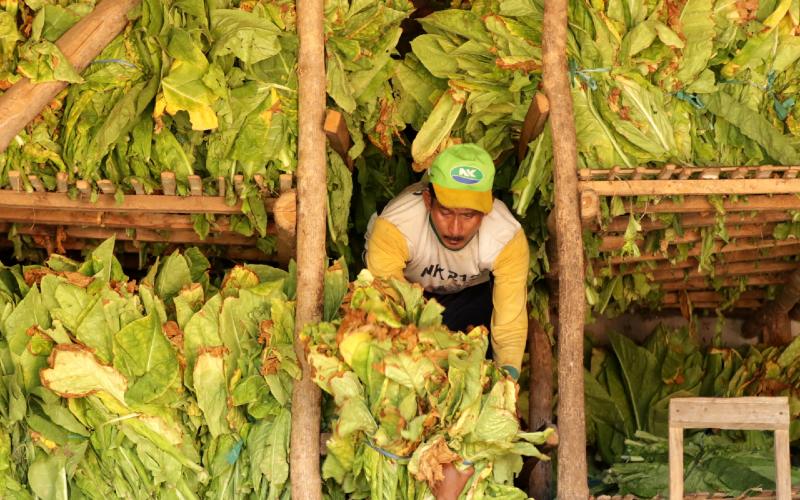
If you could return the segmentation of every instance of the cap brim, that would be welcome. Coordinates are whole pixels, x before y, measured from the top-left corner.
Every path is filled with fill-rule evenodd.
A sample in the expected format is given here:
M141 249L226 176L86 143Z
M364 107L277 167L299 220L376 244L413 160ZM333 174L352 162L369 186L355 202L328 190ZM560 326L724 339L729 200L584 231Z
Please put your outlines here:
M452 189L444 187L434 183L433 186L437 199L442 206L449 208L453 208L472 209L487 214L492 211L493 201L493 197L491 191L485 191L481 192Z

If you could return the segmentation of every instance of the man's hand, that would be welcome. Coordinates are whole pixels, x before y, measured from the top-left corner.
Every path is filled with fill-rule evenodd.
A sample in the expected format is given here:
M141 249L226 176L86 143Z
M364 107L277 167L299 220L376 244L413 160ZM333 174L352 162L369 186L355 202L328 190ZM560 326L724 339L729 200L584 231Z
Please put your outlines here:
M444 479L438 482L433 488L433 492L435 496L436 500L457 500L467 482L474 472L474 468L470 467L464 471L460 471L451 463L443 464Z

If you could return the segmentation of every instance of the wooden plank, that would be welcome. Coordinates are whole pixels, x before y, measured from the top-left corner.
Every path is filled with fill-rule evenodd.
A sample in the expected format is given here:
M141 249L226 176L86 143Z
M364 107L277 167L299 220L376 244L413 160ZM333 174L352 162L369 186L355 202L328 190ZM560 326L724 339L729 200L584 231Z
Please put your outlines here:
M690 301L695 302L725 302L726 298L720 293L716 291L707 290L705 291L697 291L685 293ZM739 300L756 300L765 298L766 294L765 290L748 290L740 294ZM662 304L678 304L680 301L680 295L684 294L682 293L669 293L664 296L662 300Z
M667 164L662 168L657 177L660 180L666 180L671 179L674 173L677 168L674 164Z
M107 179L98 180L97 184L101 191L105 194L115 194L116 188L112 181Z
M217 178L218 192L218 196L224 198L226 195L226 178L221 176Z
M203 196L202 180L199 175L191 175L187 177L190 189L190 194L193 196Z
M672 398L669 403L669 425L684 428L711 428L741 430L788 430L790 419L788 397L755 397L713 398L691 397L689 398Z
M176 193L176 175L172 172L161 172L161 181L163 194L167 196L174 196Z
M721 241L715 242L711 252L718 256L717 262L732 262L765 260L796 255L800 253L800 242L791 240L778 241L770 239L748 241L736 241L726 244ZM664 268L691 267L698 264L697 259L675 260L681 255L678 250L670 248L667 252L658 252L643 254L637 257L631 256L615 256L605 259L598 259L594 264L594 269L604 269L610 265L615 266L614 273L629 274L637 272L641 269L648 270L655 270ZM702 252L702 247L695 245L686 252L687 257L698 257ZM645 266L637 266L646 262L653 263ZM681 266L683 262L690 262L686 266ZM668 260L669 263L658 262Z
M542 93L537 92L534 96L529 106L523 123L517 148L517 155L519 164L523 161L527 153L530 142L541 134L545 126L549 114L550 104L546 96Z
M694 179L689 182L682 182L674 180L627 180L622 182L608 181L579 181L579 191L592 190L601 196L667 196L690 195L732 195L800 193L800 179L722 179L716 180Z
M158 231L149 229L138 229L133 236L126 230L122 229L93 227L71 227L63 226L65 235L70 238L85 239L106 239L114 235L118 241L164 242L171 243L196 244L200 243L222 245L255 245L256 238L243 236L237 233L229 233L218 235L212 233L204 240L193 230ZM17 228L20 234L35 235L44 235L52 232L43 227L30 228L26 227Z
M62 193L67 192L68 188L68 174L65 172L59 172L56 174L57 192Z
M729 229L728 232L730 238L760 238L771 237L774 228L774 224L764 224L762 225L743 225ZM599 249L601 252L605 252L617 250L621 250L625 244L625 240L624 236L603 236ZM667 243L671 246L686 243L692 243L704 240L700 230L687 230L682 236L677 236ZM640 246L644 241L644 237L639 237L636 241Z
M760 274L779 273L796 270L800 263L776 261L762 261L757 263L747 262L742 262L725 265L715 265L715 276L744 276L754 274ZM687 270L680 269L656 271L648 274L652 274L652 280L657 282L664 281L676 281L681 279L708 276L706 272L694 268Z
M726 227L744 224L761 224L792 220L792 214L785 211L765 211L753 213L736 213L726 214L724 218ZM680 228L685 229L714 226L716 222L716 213L694 213L680 216ZM614 217L607 225L596 232L604 233L622 233L626 231L629 220L629 215ZM645 216L640 222L643 232L647 232L666 229L672 225L660 220L652 220Z
M91 186L87 181L83 180L79 180L76 182L76 186L80 194L81 202L87 202L91 195ZM53 196L49 193L42 193L42 196Z
M728 310L748 310L757 309L762 305L763 301L756 299L743 299L735 302ZM691 305L694 310L707 309L719 309L723 302L717 301L710 301L708 302L692 302ZM683 309L683 303L669 303L660 305L664 309Z
M683 476L684 472L683 441L683 428L670 425L669 428L669 487L669 496L670 500L683 500L684 496L683 485L684 487Z
M600 216L600 208L599 197L594 191L585 191L580 194L580 208L581 225L584 227L589 227L597 224Z
M28 175L28 179L31 185L36 192L46 192L45 187L43 183L40 178L36 175Z
M724 199L722 206L726 212L759 211L800 210L800 196L792 194L785 194L781 195L755 195L749 196L745 199L736 200ZM685 196L683 201L661 200L657 203L653 202L636 204L629 201L623 203L627 213L633 212L638 214L645 213L684 213L715 212L716 208L709 202L707 196Z
M715 180L720 178L720 168L710 167L703 169L700 175L700 179L707 180Z
M90 211L154 213L190 213L241 214L241 201L229 207L222 197L188 197L157 195L127 195L122 204L117 203L113 195L99 195L96 202L70 199L65 193L19 193L3 189L0 193L0 207L23 209L47 208L52 209L73 210L78 209ZM274 204L274 198L266 198L267 211L271 211ZM85 181L79 181L75 184L80 190L82 182L90 194L89 186Z
M774 442L776 465L776 500L791 500L792 494L791 474L790 451L790 438L788 429L778 429L774 432L775 436Z
M708 278L703 277L699 278L693 278L686 280L663 282L659 284L661 290L665 292L683 290L705 290L711 288L711 284ZM783 275L778 275L770 274L768 275L750 276L747 280L747 286L751 288L754 287L784 284L787 278ZM735 277L726 277L718 281L718 286L722 288L739 286L739 279Z
M18 192L22 191L22 180L21 175L19 171L12 171L14 170L8 172L9 184L12 190Z
M133 188L136 195L146 195L143 183L138 179L134 178L130 178L130 183Z
M338 153L349 169L352 171L353 167L353 162L348 153L351 146L351 138L346 123L342 114L336 110L328 109L326 111L323 128L330 145L333 150Z

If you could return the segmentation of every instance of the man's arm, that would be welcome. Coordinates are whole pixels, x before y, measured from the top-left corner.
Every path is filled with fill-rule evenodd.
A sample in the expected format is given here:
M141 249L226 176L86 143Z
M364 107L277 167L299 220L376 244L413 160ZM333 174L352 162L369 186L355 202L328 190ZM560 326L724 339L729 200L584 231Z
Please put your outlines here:
M529 249L527 239L523 230L519 230L499 254L494 263L493 311L491 325L491 337L494 359L499 366L506 367L515 378L519 377L527 336L527 280L529 264Z
M375 277L386 278L393 277L400 280L405 280L403 272L408 259L408 246L402 233L390 222L385 219L378 217L375 221L372 233L368 242L368 249L366 257L367 268Z

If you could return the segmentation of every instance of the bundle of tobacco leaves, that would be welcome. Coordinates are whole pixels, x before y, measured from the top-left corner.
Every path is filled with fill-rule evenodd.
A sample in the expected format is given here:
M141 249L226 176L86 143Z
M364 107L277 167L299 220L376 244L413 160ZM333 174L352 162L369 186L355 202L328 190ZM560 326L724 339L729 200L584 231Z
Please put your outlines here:
M309 359L317 384L333 398L336 408L332 438L327 442L328 453L323 466L323 479L336 485L351 498L431 498L431 487L443 478L443 466L450 463L459 468L474 467L475 471L462 495L469 498L526 498L526 494L512 486L513 477L522 467L522 456L542 456L534 445L544 443L551 431L536 433L521 432L516 410L518 388L513 379L485 358L488 344L487 331L481 327L467 333L450 331L441 324L442 307L434 300L426 301L419 286L395 280L384 282L363 271L352 285L340 311L326 309L324 316L329 320L306 328L303 335L309 341ZM326 305L329 291L339 298L346 290L341 281L339 287L326 287Z

